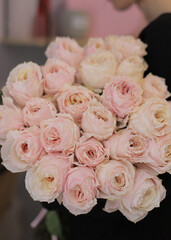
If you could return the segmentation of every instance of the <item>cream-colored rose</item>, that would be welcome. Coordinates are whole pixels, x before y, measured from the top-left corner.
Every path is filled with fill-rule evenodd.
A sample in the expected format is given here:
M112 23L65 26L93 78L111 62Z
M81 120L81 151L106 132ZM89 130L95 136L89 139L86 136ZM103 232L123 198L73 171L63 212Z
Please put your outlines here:
M167 98L171 95L169 91L166 89L168 88L166 84L165 83L165 79L157 76L150 73L143 79L142 85L143 91L143 97L146 98L154 97L158 97L166 99Z
M116 57L109 51L104 51L106 50L102 51L101 51L91 54L85 59L81 62L79 69L79 75L83 84L88 87L92 88L95 90L104 88L105 84L109 82L114 75L115 77L116 72L117 62Z
M96 176L98 180L99 184L99 193L97 193L97 197L112 200L121 198L130 191L133 187L135 174L135 170L133 166L130 162L126 161L109 160L107 163L100 164L96 169Z
M153 98L146 99L143 104L135 109L134 108L134 112L131 115L129 121L128 128L132 129L138 133L144 136L150 137L157 136L161 136L166 134L170 132L171 126L171 109L169 104L166 100L159 98L155 97L151 97Z
M104 140L108 138L108 137L112 135L116 128L116 119L112 112L108 110L105 106L99 103L95 103L97 104L90 104L87 109L83 114L81 125L82 129L87 137L92 137L92 136L99 140Z
M43 202L45 201L49 203L52 202L57 198L58 198L63 191L67 173L71 167L71 163L73 160L73 155L67 157L61 154L50 154L43 156L39 162L32 168L28 170L26 175L25 182L26 188L33 199L33 200Z
M147 71L147 64L144 60L144 59L138 56L131 56L121 61L117 69L117 75L123 76L127 76L132 78L136 81L140 83L142 82L143 76L146 69Z
M150 211L156 207L160 207L160 202L164 199L166 195L166 191L163 185L162 184L160 179L153 175L152 175L145 171L141 169L137 169L136 171L135 180L134 186L131 191L130 191L121 199L119 203L114 201L109 201L107 202L104 210L108 212L112 212L117 210L117 209L129 220L135 223L143 219L148 213Z
M32 62L27 62L29 63L24 62L26 63L20 64L13 69L12 70L9 75L5 88L2 90L6 97L7 92L14 100L17 104L23 107L26 103L31 97L41 97L43 94L43 84L42 75L40 67L36 64Z
M105 44L107 49L111 51L117 56L119 60L123 60L125 58L132 56L137 56L142 57L147 54L146 50L147 45L145 44L139 39L132 36L120 36L112 35L114 36L109 36L105 38Z

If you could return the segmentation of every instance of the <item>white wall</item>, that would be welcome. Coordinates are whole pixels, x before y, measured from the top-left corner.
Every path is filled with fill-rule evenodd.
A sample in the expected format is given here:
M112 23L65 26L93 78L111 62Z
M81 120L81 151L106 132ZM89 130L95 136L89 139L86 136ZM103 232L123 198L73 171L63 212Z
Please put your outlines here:
M0 41L3 37L3 0L0 0Z

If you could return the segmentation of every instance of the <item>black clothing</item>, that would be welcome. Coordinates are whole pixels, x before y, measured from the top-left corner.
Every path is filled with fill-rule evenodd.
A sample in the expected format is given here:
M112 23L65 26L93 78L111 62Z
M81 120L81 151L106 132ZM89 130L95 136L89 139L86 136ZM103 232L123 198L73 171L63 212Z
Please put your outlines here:
M59 206L57 202L52 204L45 203L44 206L50 209L58 208L58 211L62 218L64 227L66 223L66 216L70 226L70 230L68 233L67 240L110 240L114 239L125 240L151 240L155 239L170 240L171 238L171 176L168 173L158 176L163 179L163 184L167 190L167 196L161 203L160 208L156 208L149 212L147 216L142 220L135 224L127 220L119 211L109 214L103 211L102 209L105 203L105 201L101 199L98 200L98 204L93 208L91 212L85 215L81 215L76 217L69 213L63 206ZM141 40L148 44L147 50L148 54L145 58L149 66L146 74L150 72L156 75L166 78L168 84L170 89L171 75L171 14L164 14L147 26L140 35Z

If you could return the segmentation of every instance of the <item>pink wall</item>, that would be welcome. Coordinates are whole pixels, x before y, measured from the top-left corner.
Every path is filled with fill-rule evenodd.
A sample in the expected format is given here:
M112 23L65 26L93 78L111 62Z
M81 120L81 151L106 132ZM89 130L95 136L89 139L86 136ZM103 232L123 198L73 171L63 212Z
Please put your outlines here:
M134 5L130 8L127 10L121 12L116 10L109 1L105 0L67 0L67 5L69 9L74 10L84 10L88 12L90 16L90 28L89 35L91 36L95 36L104 37L111 34L126 35L131 34L137 36L142 29L146 24L146 21L143 15L139 9Z

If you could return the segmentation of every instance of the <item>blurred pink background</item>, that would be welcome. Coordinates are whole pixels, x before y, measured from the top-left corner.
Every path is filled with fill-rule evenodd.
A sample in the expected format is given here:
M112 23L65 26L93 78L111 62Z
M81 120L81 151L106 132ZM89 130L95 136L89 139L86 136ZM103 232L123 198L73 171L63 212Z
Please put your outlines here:
M142 13L136 5L134 5L127 10L121 11L116 10L111 3L107 0L67 0L67 7L71 10L82 10L87 11L90 17L91 24L90 25L89 35L92 36L97 36L104 37L110 34L124 35L131 34L135 36L137 36L140 32L146 25L147 23Z

